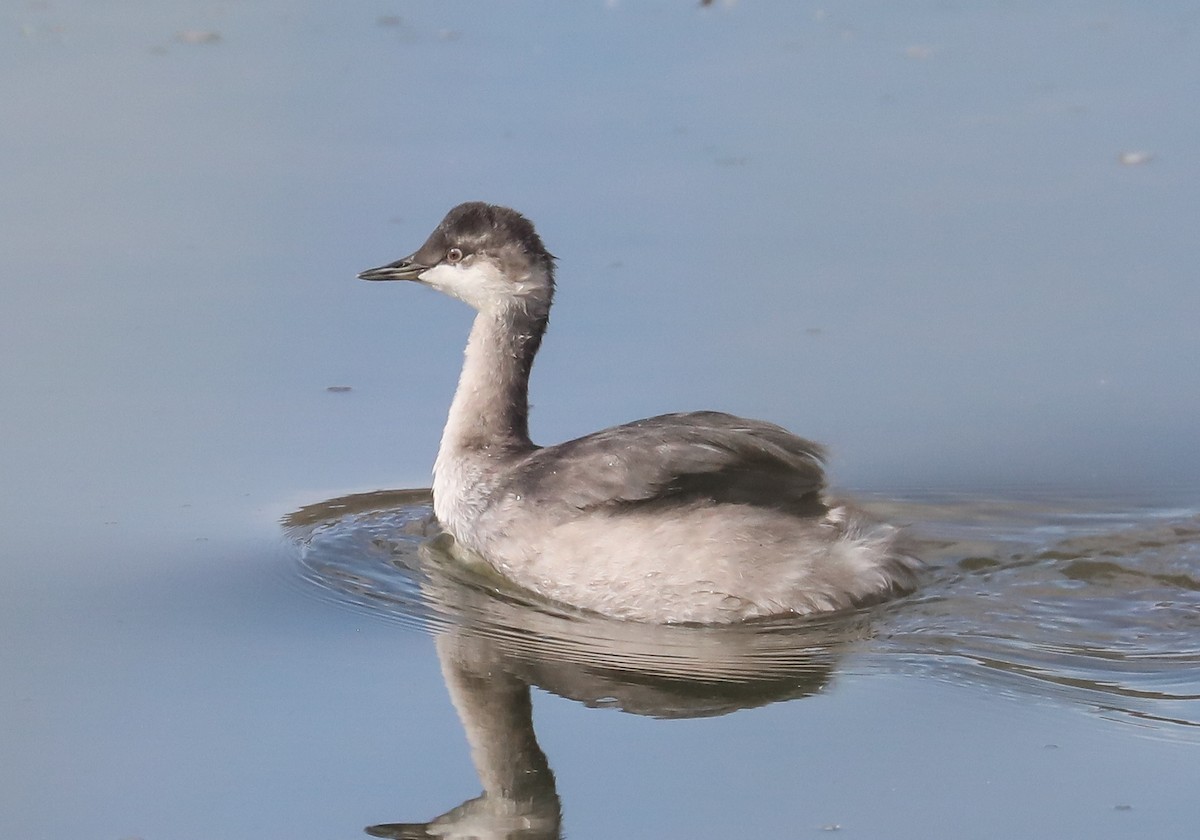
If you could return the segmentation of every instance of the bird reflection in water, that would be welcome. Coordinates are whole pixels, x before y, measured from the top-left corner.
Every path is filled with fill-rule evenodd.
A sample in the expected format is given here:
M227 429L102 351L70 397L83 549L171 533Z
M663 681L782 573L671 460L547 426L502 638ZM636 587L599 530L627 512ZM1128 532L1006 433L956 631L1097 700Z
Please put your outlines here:
M901 601L818 619L777 619L720 627L651 625L607 619L536 598L480 565L467 563L433 521L428 491L386 491L334 499L297 510L283 521L299 548L298 572L327 597L433 632L447 685L471 743L484 794L427 823L375 826L373 834L395 837L556 837L559 830L559 804L551 771L534 734L529 698L530 685L587 704L664 718L712 716L820 692L851 652L856 672L903 673L1072 705L1151 734L1200 741L1200 514L1193 510L1118 513L1074 508L1068 504L964 501L876 502L888 520L914 522L915 551L931 563L931 580L920 592Z
M464 728L483 793L426 822L374 825L367 833L382 837L554 838L560 836L561 809L551 767L535 736L530 693L531 685L583 704L661 718L709 717L814 694L828 684L843 647L869 633L869 613L860 612L808 621L767 621L728 626L666 626L614 620L540 600L477 565L463 563L447 534L436 535L436 526L413 495L351 497L297 511L287 522L302 543L320 531L322 524L362 514L374 504L402 502L395 512L407 509L413 517L389 520L396 541L375 533L360 544L342 543L341 552L386 552L391 566L416 586L393 588L387 600L392 608L407 612L433 633L443 677ZM327 562L316 570L324 577L341 577L344 590L369 591L374 583Z

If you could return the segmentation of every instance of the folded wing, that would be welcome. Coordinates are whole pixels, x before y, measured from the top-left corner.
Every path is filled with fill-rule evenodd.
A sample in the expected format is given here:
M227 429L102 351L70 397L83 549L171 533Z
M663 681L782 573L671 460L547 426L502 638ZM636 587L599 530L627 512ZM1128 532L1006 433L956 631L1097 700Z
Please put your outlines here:
M505 494L538 505L562 506L582 510L604 507L687 504L701 501L769 507L803 515L821 515L826 509L821 495L825 484L822 447L775 425L716 412L664 414L535 451L517 465L505 487Z

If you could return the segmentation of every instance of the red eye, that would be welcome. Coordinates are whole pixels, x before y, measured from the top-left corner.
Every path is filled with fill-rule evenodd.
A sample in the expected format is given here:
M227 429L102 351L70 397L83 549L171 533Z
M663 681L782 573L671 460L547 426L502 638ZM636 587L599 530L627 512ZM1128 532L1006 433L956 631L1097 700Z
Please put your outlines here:
M462 250L456 247L448 250L446 254L446 261L452 264L459 263L464 257Z

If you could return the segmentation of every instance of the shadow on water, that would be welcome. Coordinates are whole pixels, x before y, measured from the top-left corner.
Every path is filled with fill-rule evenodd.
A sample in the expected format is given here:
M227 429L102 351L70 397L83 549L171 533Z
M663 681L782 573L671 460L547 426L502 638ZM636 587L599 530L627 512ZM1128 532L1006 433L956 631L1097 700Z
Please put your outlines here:
M299 573L329 599L433 633L444 677L468 736L484 793L427 823L381 825L368 830L378 836L558 837L560 810L552 772L534 736L529 693L531 685L586 704L664 718L712 716L821 692L836 672L911 672L1076 706L1157 734L1191 739L1200 734L1200 516L1194 511L1089 512L1080 508L972 500L877 502L867 506L880 517L910 525L907 548L930 563L929 580L917 594L874 608L817 619L780 619L725 627L659 626L616 621L543 601L452 555L452 540L438 531L427 490L366 493L306 506L283 521L299 548Z

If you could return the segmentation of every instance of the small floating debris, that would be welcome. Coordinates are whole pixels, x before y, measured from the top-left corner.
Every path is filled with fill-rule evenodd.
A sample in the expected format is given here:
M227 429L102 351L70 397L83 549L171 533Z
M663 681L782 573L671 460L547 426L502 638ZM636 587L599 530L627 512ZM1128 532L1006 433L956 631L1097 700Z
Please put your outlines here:
M906 48L904 52L905 57L915 60L927 60L933 57L934 51L931 47L924 45L913 45Z
M403 26L403 19L398 15L390 14L388 15L382 15L377 18L376 25L383 28L397 28Z
M1121 152L1117 159L1121 165L1128 166L1134 166L1143 165L1150 162L1154 159L1154 155L1147 151L1135 150Z
M352 391L352 386L344 385L331 385L326 388L326 391L330 393L347 393Z
M216 31L212 30L197 30L184 30L177 33L175 38L178 42L186 44L214 44L220 42L221 38L220 34Z
M1119 811L1129 811L1133 810L1132 805L1126 804L1119 804L1114 807L1114 810Z

